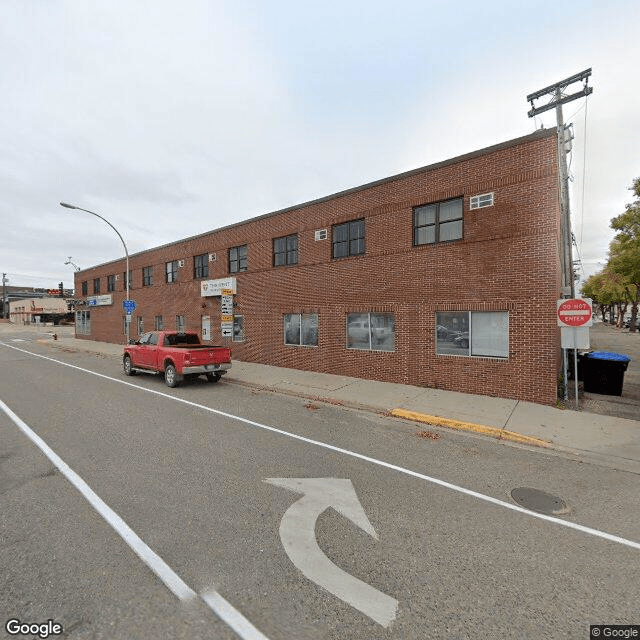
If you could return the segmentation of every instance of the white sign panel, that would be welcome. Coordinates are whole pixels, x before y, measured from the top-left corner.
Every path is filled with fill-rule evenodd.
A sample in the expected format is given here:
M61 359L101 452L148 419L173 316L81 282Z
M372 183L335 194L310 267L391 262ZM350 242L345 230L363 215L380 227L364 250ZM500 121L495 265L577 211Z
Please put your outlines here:
M211 341L211 329L210 316L206 315L202 317L202 326L201 324L202 332L202 339L207 341Z
M233 335L233 322L224 322L222 323L221 324L221 333L222 337L232 337Z
M86 304L89 306L105 306L113 304L113 297L110 293L106 295L92 296L86 297Z
M221 295L221 315L233 315L233 295Z
M201 281L201 297L214 296L218 296L222 295L223 290L227 290L231 291L235 294L237 292L236 285L236 278L234 277L221 279Z
M590 341L589 327L561 327L561 349L576 349L585 350L590 348Z

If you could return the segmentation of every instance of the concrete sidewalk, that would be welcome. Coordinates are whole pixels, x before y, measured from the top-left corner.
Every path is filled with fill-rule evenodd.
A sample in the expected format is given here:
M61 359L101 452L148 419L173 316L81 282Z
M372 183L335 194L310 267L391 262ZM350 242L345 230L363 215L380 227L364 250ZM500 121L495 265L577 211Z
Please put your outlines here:
M309 400L382 413L423 424L457 429L526 445L550 448L620 469L640 474L640 421L552 407L514 400L475 395L312 372L282 368L261 364L236 361L224 381L305 398ZM75 339L72 327L39 328L38 340L56 349L83 351L111 357L116 361L114 370L119 372L123 345ZM0 330L0 340L6 341L9 336L6 330ZM55 330L58 340L52 337Z

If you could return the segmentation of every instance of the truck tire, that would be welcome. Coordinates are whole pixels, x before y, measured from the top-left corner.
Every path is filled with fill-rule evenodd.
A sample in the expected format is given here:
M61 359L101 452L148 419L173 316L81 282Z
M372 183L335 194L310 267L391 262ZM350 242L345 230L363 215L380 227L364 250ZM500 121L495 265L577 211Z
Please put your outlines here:
M206 377L208 381L212 383L216 383L220 380L221 376L219 374L211 373L205 373Z
M166 366L164 374L166 386L173 388L177 386L180 382L180 378L177 373L175 366L171 364Z
M123 359L123 367L125 375L130 376L136 375L136 371L133 369L131 359L129 355L125 355Z

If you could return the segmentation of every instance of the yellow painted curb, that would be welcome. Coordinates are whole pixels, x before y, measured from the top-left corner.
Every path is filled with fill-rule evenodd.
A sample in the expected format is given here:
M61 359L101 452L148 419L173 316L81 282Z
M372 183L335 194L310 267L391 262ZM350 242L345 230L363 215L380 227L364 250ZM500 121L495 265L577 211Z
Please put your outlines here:
M508 431L507 430L483 425L415 412L402 409L392 409L390 413L393 416L434 425L442 426L460 430L464 430L473 432L503 440L511 441L535 446L548 447L550 442Z

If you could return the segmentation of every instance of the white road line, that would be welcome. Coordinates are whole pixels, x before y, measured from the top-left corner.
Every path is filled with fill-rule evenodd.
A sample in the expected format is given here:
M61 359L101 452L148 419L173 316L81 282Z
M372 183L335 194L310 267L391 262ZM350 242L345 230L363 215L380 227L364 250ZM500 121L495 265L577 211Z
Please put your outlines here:
M0 399L0 408L43 453L62 474L85 498L136 554L180 601L190 601L198 596L175 572L171 567L144 542L123 519L100 498L79 475L75 472L23 421ZM260 632L238 611L218 593L214 590L210 590L206 593L201 595L202 599L224 623L233 629L242 640L269 640Z
M132 383L105 375L39 354L0 342L0 345L77 370L177 402L244 423L257 428L275 433L303 442L377 465L451 490L525 515L561 526L635 549L640 551L640 543L575 523L525 509L519 506L448 482L352 451L263 424L165 393L139 386Z

